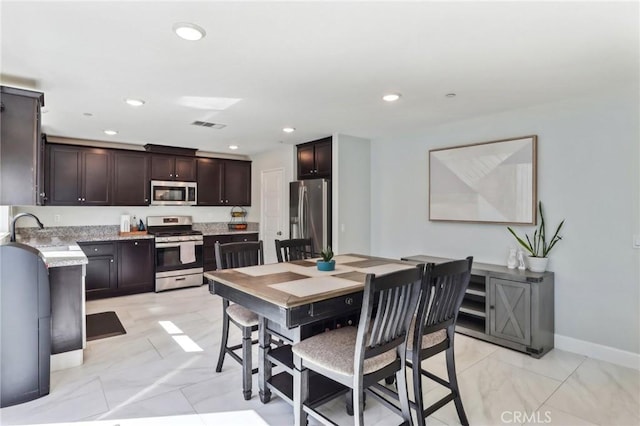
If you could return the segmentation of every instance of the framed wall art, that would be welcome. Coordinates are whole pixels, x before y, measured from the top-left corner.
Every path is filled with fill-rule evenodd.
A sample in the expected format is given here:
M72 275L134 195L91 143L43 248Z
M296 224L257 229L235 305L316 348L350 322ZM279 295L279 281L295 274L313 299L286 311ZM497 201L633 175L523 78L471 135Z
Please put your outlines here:
M536 225L537 135L445 148L429 150L429 220L434 221L483 222L490 223Z

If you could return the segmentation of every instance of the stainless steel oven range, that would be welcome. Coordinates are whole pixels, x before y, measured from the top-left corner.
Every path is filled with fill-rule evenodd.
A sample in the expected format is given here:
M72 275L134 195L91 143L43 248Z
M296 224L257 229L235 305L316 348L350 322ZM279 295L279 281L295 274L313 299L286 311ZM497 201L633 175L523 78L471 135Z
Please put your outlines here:
M156 270L155 281L155 292L178 288L203 285L203 237L201 232L192 230L192 216L151 216L147 218L147 231L155 236L155 266Z

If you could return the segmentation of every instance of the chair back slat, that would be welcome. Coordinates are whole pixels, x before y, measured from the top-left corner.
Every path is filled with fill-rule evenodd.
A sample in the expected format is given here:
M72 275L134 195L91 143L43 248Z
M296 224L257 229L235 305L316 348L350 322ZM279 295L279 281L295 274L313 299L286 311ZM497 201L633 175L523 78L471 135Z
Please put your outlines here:
M358 328L358 335L356 345L356 355L354 361L354 371L362 371L364 359L372 357L404 344L410 322L413 315L419 298L424 266L420 265L415 268L399 271L377 278L372 274L367 275L365 285L362 311Z
M309 238L310 239L303 239L275 240L277 258L279 262L289 262L289 261L306 259L314 257L313 240Z
M263 245L262 241L250 241L246 242L240 242L220 244L218 241L215 245L215 251L217 267L218 270L251 266L260 265L264 264L264 260Z
M420 296L421 301L418 307L416 326L420 329L414 331L414 344L418 344L422 336L448 327L455 324L460 307L469 283L473 257L467 257L466 259L449 262L437 265L433 264L427 264L423 280L422 292Z

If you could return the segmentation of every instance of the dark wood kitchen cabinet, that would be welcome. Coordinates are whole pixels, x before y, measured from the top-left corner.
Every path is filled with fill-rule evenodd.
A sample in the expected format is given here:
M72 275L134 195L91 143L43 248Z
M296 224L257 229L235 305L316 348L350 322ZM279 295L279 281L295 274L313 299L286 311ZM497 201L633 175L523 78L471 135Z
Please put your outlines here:
M0 87L0 205L39 205L44 203L45 192L44 187L44 144L41 132L41 108L44 104L44 93L4 86Z
M116 242L98 242L96 243L79 243L79 244L89 261L86 267L85 286L86 297L88 300L103 297L107 297L117 290Z
M196 157L186 157L167 155L151 155L151 179L155 180L174 181L196 181Z
M149 156L145 153L132 151L116 151L114 154L114 169L113 204L125 206L149 205L150 177Z
M251 161L208 158L198 158L197 166L198 174L198 205L219 206L251 206Z
M111 190L113 159L111 150L96 148L92 148L69 145L58 145L48 144L47 148L48 166L48 189L47 204L54 205L111 205Z
M138 240L122 240L118 242L118 290L136 292L153 291L154 287L154 267L153 240L149 239L142 239Z
M153 291L155 280L154 255L154 239L133 239L132 240L106 241L78 243L89 260L86 270L85 285L87 300Z
M332 170L332 137L325 138L297 145L297 161L298 179L301 180L305 179L326 178L330 179Z

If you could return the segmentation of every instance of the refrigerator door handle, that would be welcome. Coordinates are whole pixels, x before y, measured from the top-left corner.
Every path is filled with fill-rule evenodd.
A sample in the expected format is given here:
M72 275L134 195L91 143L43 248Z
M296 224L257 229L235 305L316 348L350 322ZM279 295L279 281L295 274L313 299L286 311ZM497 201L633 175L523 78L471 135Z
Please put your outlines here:
M322 186L323 191L322 192L322 221L323 229L323 243L322 248L324 249L328 247L328 213L329 215L328 208L328 185L327 181L323 181Z
M298 200L298 222L299 238L306 238L305 234L306 228L305 219L304 212L305 214L304 207L304 203L306 192L306 187L300 185L299 189Z

